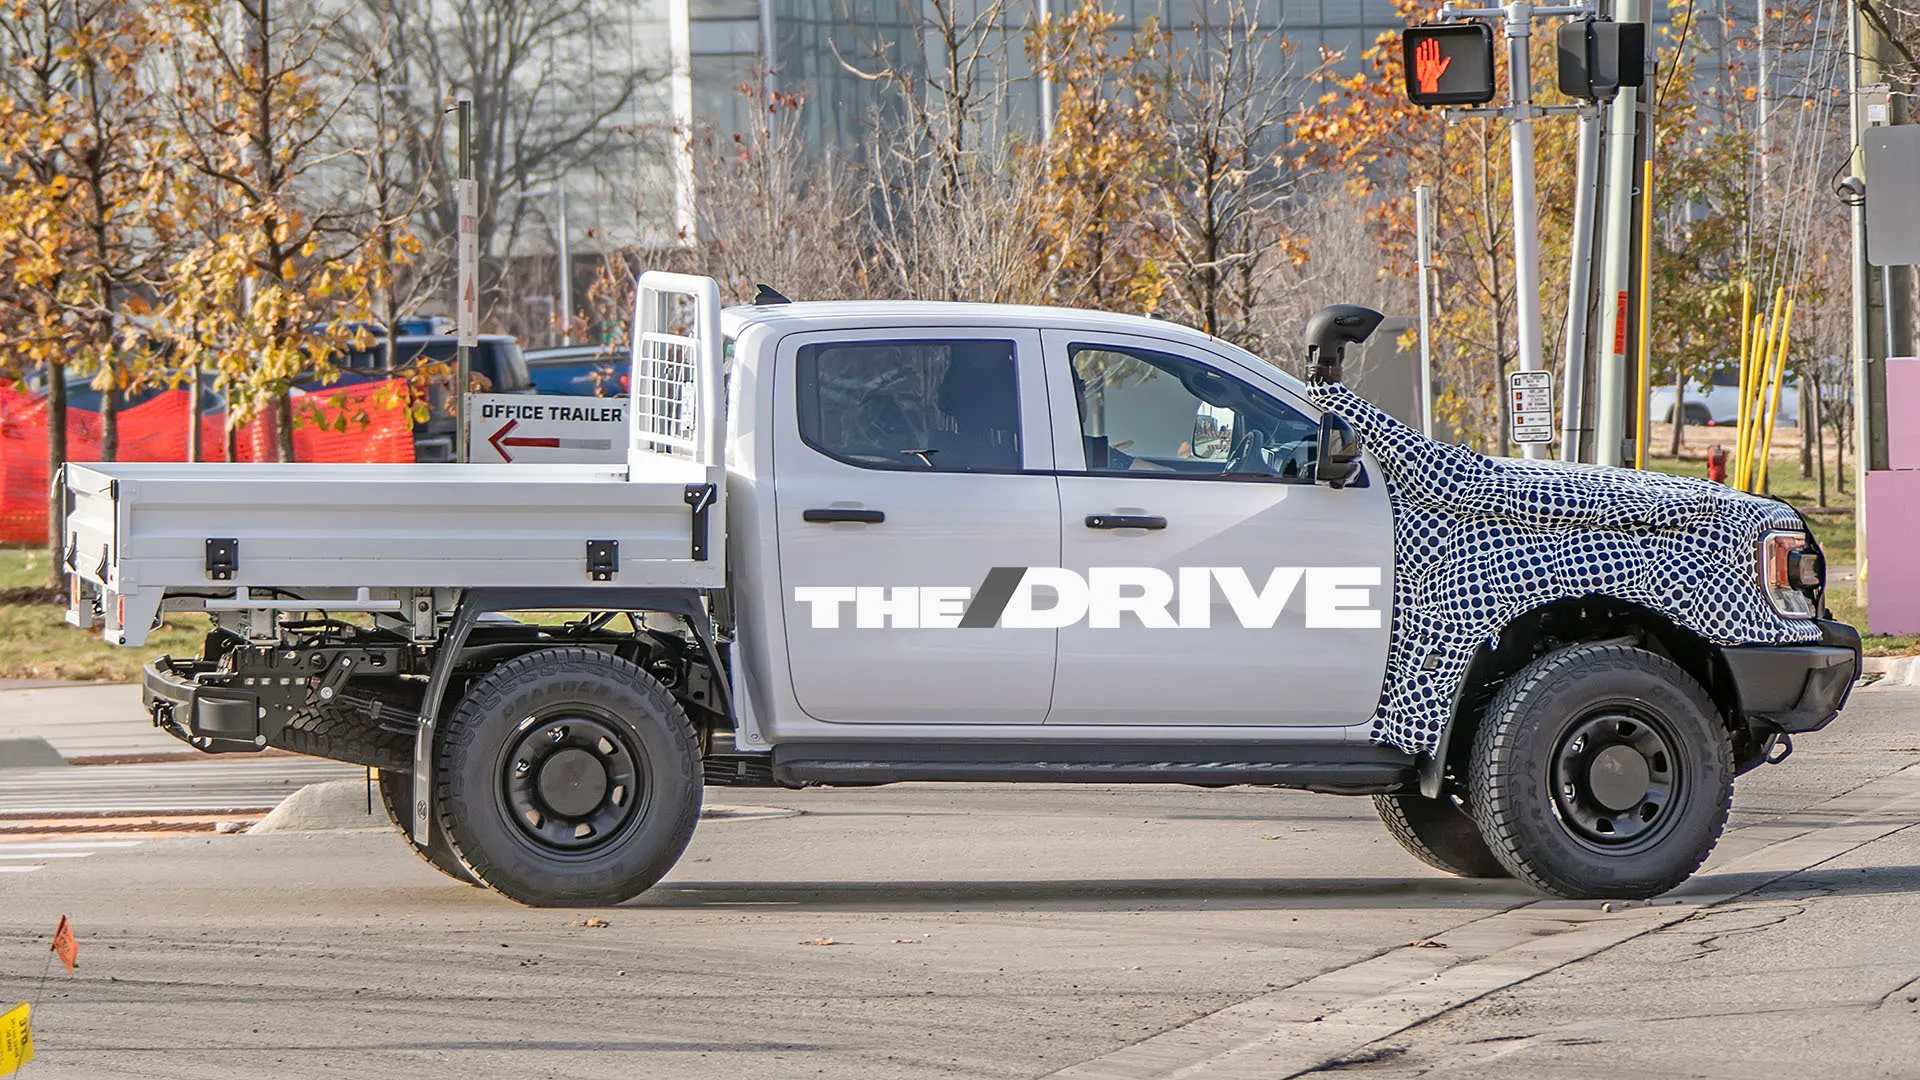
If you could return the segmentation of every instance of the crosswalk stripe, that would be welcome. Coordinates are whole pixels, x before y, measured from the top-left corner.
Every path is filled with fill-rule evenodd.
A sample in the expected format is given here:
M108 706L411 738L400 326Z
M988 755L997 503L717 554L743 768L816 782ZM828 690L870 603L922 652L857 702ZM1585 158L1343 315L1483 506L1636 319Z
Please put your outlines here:
M39 852L16 854L0 850L0 860L34 860L82 858L89 857L96 853L91 851L63 851Z
M106 848L127 848L143 844L143 840L114 840L102 839L83 841L31 841L9 842L0 839L0 846L9 851L24 851L96 850Z

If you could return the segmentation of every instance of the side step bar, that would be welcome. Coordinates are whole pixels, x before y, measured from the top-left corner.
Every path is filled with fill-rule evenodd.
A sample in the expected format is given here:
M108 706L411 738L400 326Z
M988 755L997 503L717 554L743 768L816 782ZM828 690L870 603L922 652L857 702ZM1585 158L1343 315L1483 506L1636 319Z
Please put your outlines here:
M1054 742L949 742L926 744L912 742L836 741L784 743L773 748L773 777L783 785L870 785L903 782L1029 782L1111 784L1163 783L1208 786L1253 785L1282 786L1336 794L1386 794L1412 790L1417 784L1417 759L1390 747L1362 744L1200 744L1173 746L1162 743L1071 745Z

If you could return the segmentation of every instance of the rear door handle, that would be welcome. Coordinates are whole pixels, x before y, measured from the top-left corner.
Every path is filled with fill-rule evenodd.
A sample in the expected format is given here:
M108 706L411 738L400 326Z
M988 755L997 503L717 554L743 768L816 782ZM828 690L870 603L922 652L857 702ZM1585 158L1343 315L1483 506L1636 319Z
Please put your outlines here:
M815 508L803 510L803 521L807 523L846 523L879 524L885 521L885 513L879 510L842 508Z
M1086 527L1094 529L1131 529L1162 530L1167 527L1167 520L1164 516L1144 515L1088 515L1085 519Z

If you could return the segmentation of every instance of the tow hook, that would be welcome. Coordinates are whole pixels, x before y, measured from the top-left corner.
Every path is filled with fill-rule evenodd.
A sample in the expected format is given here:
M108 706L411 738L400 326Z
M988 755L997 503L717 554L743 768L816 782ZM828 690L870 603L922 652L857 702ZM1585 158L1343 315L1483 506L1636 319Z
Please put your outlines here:
M1769 738L1763 753L1763 760L1765 764L1774 765L1780 764L1789 758L1793 751L1793 743L1790 735L1783 732L1776 733Z

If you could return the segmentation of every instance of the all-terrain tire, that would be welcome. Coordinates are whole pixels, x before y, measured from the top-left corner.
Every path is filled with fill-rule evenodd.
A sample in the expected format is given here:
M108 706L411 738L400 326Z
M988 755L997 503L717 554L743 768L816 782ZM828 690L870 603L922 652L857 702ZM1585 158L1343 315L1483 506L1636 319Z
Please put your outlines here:
M1641 899L1664 893L1692 875L1718 842L1730 810L1733 773L1730 738L1714 704L1698 683L1672 661L1643 649L1617 644L1575 645L1543 656L1508 679L1491 702L1475 733L1467 782L1475 818L1488 848L1515 877L1548 894L1569 899ZM1646 794L1634 798L1641 772L1645 774Z
M412 764L414 736L411 732L382 726L373 711L378 706L375 699L356 695L344 695L332 701L306 706L297 712L270 742L272 746L298 753L382 769L409 770Z
M410 772L381 769L378 776L378 786L383 806L407 843L424 861L446 875L469 885L481 887L460 861L437 822L432 825L429 844L421 845L413 838L411 805L414 777Z
M596 906L618 904L644 891L666 874L684 850L700 815L703 769L694 731L682 709L661 684L633 663L594 650L574 647L543 650L509 660L471 684L446 722L436 752L434 791L439 818L460 860L475 879L523 904L534 906Z
M1491 852L1473 819L1449 798L1428 798L1417 795L1376 795L1372 799L1378 815L1392 837L1411 854L1428 865L1452 875L1469 878L1504 878L1510 876L1506 868Z

